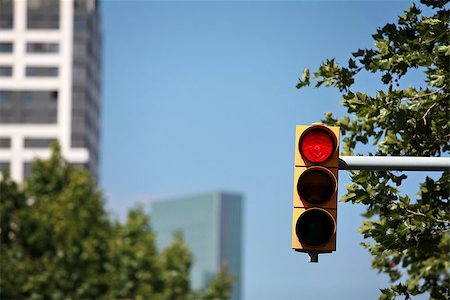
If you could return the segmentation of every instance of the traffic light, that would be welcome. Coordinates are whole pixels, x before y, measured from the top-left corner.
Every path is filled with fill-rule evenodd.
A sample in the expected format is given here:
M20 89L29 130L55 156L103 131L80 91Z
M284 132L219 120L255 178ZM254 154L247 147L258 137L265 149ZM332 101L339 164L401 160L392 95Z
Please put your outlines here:
M332 127L314 124L310 126L296 126L296 137L294 183L292 235L292 248L296 251L309 253L312 262L318 262L318 253L330 253L336 250L337 201L339 149L339 127Z

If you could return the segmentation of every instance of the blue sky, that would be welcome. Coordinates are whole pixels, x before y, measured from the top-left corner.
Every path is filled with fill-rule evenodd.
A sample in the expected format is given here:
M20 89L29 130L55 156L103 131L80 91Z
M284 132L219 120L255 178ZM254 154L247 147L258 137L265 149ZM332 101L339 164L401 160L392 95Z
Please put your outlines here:
M123 216L126 210L137 203L149 203L152 198L168 195L220 190L241 192L245 197L243 299L359 299L375 299L387 282L387 277L370 268L370 254L358 244L363 240L357 231L362 222L362 207L339 202L337 251L332 254L320 255L318 264L309 264L307 255L293 252L291 248L291 231L295 125L320 121L328 110L341 117L344 113L337 90L308 88L298 91L295 86L305 67L315 68L328 57L344 63L356 49L374 46L371 36L379 26L392 21L410 4L405 1L161 1L102 1L104 43L101 183L113 214ZM404 189L413 196L417 191L417 181L423 174L413 174ZM358 86L372 91L379 83L369 76ZM343 194L349 180L345 171L340 171L339 195Z

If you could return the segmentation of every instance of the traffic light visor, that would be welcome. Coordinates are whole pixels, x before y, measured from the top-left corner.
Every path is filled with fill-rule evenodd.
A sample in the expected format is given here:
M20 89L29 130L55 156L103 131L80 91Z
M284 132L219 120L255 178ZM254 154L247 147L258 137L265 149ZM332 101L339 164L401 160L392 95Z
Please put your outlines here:
M302 242L310 246L316 247L321 245L327 242L333 235L335 231L335 223L332 216L326 211L322 209L309 209L299 216L296 225L296 234L300 242Z
M304 132L299 141L299 150L303 157L309 161L314 163L318 163L323 162L327 160L331 157L335 150L336 146L336 142L333 134L325 127L318 126Z
M325 168L321 167L312 167L307 170L301 174L298 180L297 185L297 191L299 196L305 201L312 204L319 204L324 202L330 199L336 190L336 179L332 172Z

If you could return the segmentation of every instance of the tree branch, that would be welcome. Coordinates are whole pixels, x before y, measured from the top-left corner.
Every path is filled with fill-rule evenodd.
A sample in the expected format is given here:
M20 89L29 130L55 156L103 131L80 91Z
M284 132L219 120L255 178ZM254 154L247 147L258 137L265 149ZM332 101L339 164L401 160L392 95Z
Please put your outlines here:
M406 209L407 212L413 215L425 217L429 217L428 216L418 211L413 211L409 209ZM436 222L446 224L450 224L450 221L444 220L433 218Z
M411 98L408 99L413 100L420 98L427 97L433 95L437 93L445 88L446 88L447 84L444 84L443 86L429 93L421 95L417 95Z
M429 108L422 117L422 119L423 119L425 126L427 122L426 121L426 117L429 112L430 112L433 107L437 105L438 102L436 102L431 106Z

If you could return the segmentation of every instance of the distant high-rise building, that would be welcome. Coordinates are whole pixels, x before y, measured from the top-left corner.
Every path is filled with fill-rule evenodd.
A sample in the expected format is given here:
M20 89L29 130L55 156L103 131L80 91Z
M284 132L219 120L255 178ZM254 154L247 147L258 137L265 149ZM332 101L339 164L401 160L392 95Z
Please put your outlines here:
M158 249L162 250L170 244L173 239L173 234L178 230L182 231L185 242L192 253L194 258L191 274L191 287L195 290L204 289L209 281L218 273L222 264L227 262L229 274L236 275L237 279L233 286L233 294L232 299L241 299L242 269L242 212L243 200L241 195L221 192L215 192L189 196L178 197L151 202L151 224L157 236Z
M49 147L53 141L58 140L64 157L73 165L82 165L90 170L94 178L98 178L100 118L100 84L101 40L99 3L95 0L0 0L0 172L9 169L12 177L20 182L30 174L32 159L49 157L50 153Z

